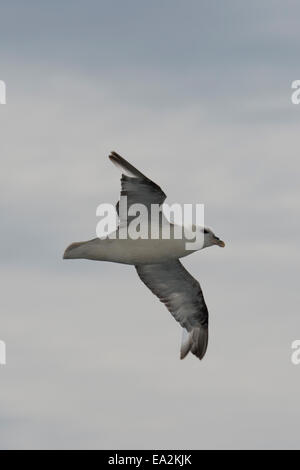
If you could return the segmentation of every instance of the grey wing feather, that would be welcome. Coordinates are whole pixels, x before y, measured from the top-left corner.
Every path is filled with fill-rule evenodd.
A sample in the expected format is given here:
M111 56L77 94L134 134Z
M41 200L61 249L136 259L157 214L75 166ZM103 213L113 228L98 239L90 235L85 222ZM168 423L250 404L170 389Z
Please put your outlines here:
M142 204L147 207L149 214L151 210L151 204L156 204L161 205L167 197L159 186L144 175L122 157L115 152L112 152L109 156L110 160L122 170L125 174L123 172L121 179L121 196L127 196L127 204L128 210L132 204ZM119 215L119 201L116 208Z
M206 351L208 339L208 312L200 285L184 267L179 260L172 261L160 264L148 264L135 266L138 274L141 279L145 284L166 306L169 311L180 324L184 328L190 333L190 341L188 349L182 357L186 355L189 350L201 359L204 355Z
M123 171L124 171L131 176L134 177L146 178L145 175L144 175L126 160L118 154L116 152L112 151L109 157L112 162Z

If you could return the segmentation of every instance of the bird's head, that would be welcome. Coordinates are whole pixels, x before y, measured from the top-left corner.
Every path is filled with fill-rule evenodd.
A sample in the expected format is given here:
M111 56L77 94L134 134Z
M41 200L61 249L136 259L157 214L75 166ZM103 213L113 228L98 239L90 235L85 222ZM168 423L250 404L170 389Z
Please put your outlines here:
M208 228L206 227L202 227L201 229L203 233L204 237L204 239L203 248L208 247L213 245L217 245L221 247L225 247L225 243L218 237Z

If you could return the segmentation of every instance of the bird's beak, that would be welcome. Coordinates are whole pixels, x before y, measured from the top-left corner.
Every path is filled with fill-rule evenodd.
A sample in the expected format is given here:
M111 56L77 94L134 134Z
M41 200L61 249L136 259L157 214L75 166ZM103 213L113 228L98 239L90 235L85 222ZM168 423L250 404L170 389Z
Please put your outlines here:
M225 242L219 239L216 239L216 244L221 247L225 247Z

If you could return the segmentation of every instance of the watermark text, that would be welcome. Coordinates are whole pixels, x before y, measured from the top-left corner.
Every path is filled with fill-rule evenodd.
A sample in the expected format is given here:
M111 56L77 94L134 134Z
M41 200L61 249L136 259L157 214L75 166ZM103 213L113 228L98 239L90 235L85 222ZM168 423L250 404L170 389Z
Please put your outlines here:
M6 83L2 80L0 80L0 104L6 104Z
M0 365L5 365L6 363L6 345L4 341L0 340Z

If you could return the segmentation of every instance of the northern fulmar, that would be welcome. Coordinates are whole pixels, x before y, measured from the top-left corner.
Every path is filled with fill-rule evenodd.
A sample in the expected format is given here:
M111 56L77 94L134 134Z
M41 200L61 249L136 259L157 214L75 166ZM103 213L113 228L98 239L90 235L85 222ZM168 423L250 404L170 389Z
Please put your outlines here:
M193 226L194 231L202 236L202 243L193 249L187 249L187 242L191 242L190 235L175 236L175 225L165 217L161 208L166 196L162 189L117 153L113 151L109 156L110 160L122 169L121 186L121 197L116 207L119 218L119 224L113 236L108 236L87 241L73 243L67 247L63 255L63 259L85 259L123 263L135 266L138 275L143 282L164 304L182 328L182 338L180 354L182 360L190 351L200 359L204 358L208 342L208 311L199 282L185 269L179 259L201 249L214 245L224 247L225 243L221 240L207 227ZM124 235L134 218L130 209L137 204L142 205L151 212L151 207L156 206L160 208L158 218L146 217L148 237L129 237ZM121 210L121 200L126 195L126 211ZM168 228L171 235L167 238L162 235L163 228ZM155 224L159 235L151 236Z

